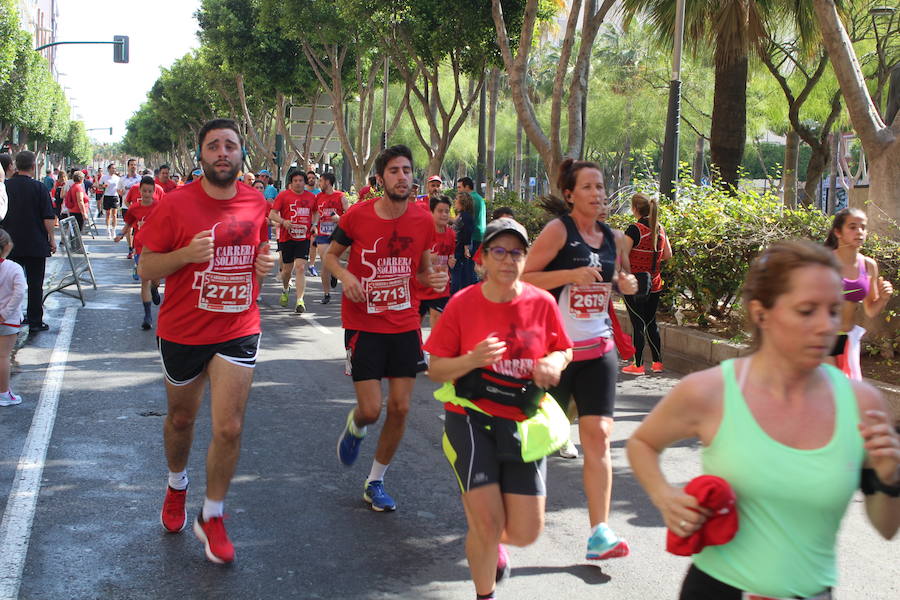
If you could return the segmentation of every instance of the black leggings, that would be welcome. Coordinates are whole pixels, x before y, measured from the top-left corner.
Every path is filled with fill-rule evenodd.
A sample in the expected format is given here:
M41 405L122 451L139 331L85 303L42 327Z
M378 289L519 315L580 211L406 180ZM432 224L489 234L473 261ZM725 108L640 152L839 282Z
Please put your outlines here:
M632 325L635 350L634 362L640 367L643 363L643 355L645 339L649 342L653 362L661 362L661 342L656 317L661 291L649 293L645 296L625 295L624 300Z
M695 566L691 565L683 582L679 600L742 600L742 591L712 577ZM824 597L831 598L831 590L829 589L821 593L828 594Z

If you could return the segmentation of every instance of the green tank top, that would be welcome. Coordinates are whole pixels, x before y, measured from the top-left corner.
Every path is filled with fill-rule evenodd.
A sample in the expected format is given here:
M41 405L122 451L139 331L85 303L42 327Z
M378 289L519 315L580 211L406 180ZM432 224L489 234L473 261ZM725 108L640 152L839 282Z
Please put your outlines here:
M839 526L854 491L858 488L864 455L863 441L856 426L859 421L856 399L849 381L837 368L822 365L830 380L835 410L835 431L826 446L812 450L798 450L775 441L760 427L746 404L735 377L734 360L721 364L724 385L722 421L710 445L702 449L703 473L725 478L736 492L740 527L734 539L727 544L707 547L694 557L694 564L709 575L741 590L762 595L780 597L806 597L815 595L836 584L835 544Z

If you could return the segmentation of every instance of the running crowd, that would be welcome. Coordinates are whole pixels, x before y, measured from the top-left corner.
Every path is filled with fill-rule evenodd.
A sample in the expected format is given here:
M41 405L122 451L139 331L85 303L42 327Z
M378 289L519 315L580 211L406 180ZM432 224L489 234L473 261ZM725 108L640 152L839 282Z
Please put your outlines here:
M433 394L445 407L442 447L459 487L467 521L465 550L477 599L496 598L496 585L511 574L509 547L530 545L542 532L547 491L547 456L568 446L570 402L578 418L587 508L586 560L604 561L629 556L629 546L609 522L612 479L610 448L620 356L633 359L623 372L642 376L644 347L649 344L652 372L664 370L655 315L663 285L660 266L673 255L653 198L638 194L631 200L635 223L623 233L606 225L606 196L601 168L592 162L564 160L556 184L562 195L545 203L556 215L534 239L506 208L486 219L485 203L468 178L459 179L453 200L443 193L443 180L431 176L422 195L414 193L412 153L404 146L389 147L376 158L374 178L351 207L330 173L294 171L280 193L267 173L241 174L246 153L237 123L217 118L198 131L197 161L202 166L190 185L178 185L161 166L157 178L139 174L130 160L126 177L118 177L113 164L95 186L98 205L115 231L118 201L126 203L125 224L115 240L128 239L141 284L142 328L152 329L151 303L160 304L156 331L168 401L163 433L168 479L160 517L165 530L176 534L187 527L188 460L196 417L209 382L212 422L203 505L192 525L210 561L229 564L236 556L223 522L225 498L238 460L245 409L260 345L259 292L276 264L269 240L277 234L281 307L289 307L293 280L295 313L305 312L305 276L320 277L326 305L339 284L347 363L358 402L337 427L337 460L349 467L357 462L371 426L386 412L361 496L374 511L395 511L399 504L386 489L385 476L402 440L417 374L423 373L442 386ZM743 301L754 342L753 354L685 377L657 405L627 442L631 468L669 528L669 551L694 556L679 596L685 600L830 599L837 580L835 543L840 522L856 488L862 490L871 525L888 540L900 529L900 440L880 392L860 380L855 306L874 316L894 292L873 261L859 253L866 236L866 215L847 209L837 214L826 245L791 240L770 245L754 260L743 284ZM698 437L704 475L682 489L666 482L659 457L669 445ZM20 268L0 259L0 283L16 282L0 302L0 353L15 335L25 283ZM634 346L624 337L610 307L615 294L623 297L634 328ZM19 242L0 230L2 257L14 254ZM75 214L90 215L84 190L73 195ZM0 390L9 385L8 364L0 373ZM432 330L423 344L422 321L427 315ZM72 190L83 183L83 173L75 172ZM321 271L313 271L316 253L321 257Z

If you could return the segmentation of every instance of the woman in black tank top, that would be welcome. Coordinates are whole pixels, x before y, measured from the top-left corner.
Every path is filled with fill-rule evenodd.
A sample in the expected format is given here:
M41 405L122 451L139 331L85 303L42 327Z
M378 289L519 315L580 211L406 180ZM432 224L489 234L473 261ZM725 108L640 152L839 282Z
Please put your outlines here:
M567 333L575 344L575 357L563 373L559 385L548 391L565 408L574 397L579 413L579 433L584 455L584 479L591 530L587 545L587 560L602 560L625 556L629 553L628 544L608 527L612 480L612 467L609 453L618 362L608 310L610 292L615 288L629 294L637 290L635 277L618 269L616 234L600 219L605 209L606 197L602 173L597 164L569 159L560 166L558 185L566 201L550 201L561 205L560 217L549 222L535 241L526 261L523 280L552 292L558 301Z

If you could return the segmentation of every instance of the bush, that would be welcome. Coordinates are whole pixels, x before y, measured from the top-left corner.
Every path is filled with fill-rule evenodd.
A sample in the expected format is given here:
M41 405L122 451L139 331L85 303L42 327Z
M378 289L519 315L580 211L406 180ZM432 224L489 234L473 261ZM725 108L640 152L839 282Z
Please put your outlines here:
M552 216L543 210L536 200L530 201L519 198L515 191L509 191L495 192L493 200L488 203L487 209L487 220L489 221L493 210L504 206L512 209L516 220L526 228L532 241L534 240Z
M663 276L668 285L662 304L687 308L696 315L696 323L702 327L710 326L709 315L721 319L729 319L739 298L741 284L751 261L765 247L775 241L792 238L823 240L831 220L817 210L804 208L786 209L776 195L748 190L739 192L734 196L714 187L694 185L691 181L681 181L677 203L663 199L660 212L660 219L672 243L673 257L665 266ZM632 215L619 215L610 217L610 225L623 230L633 221ZM656 184L639 182L636 188L649 187Z

